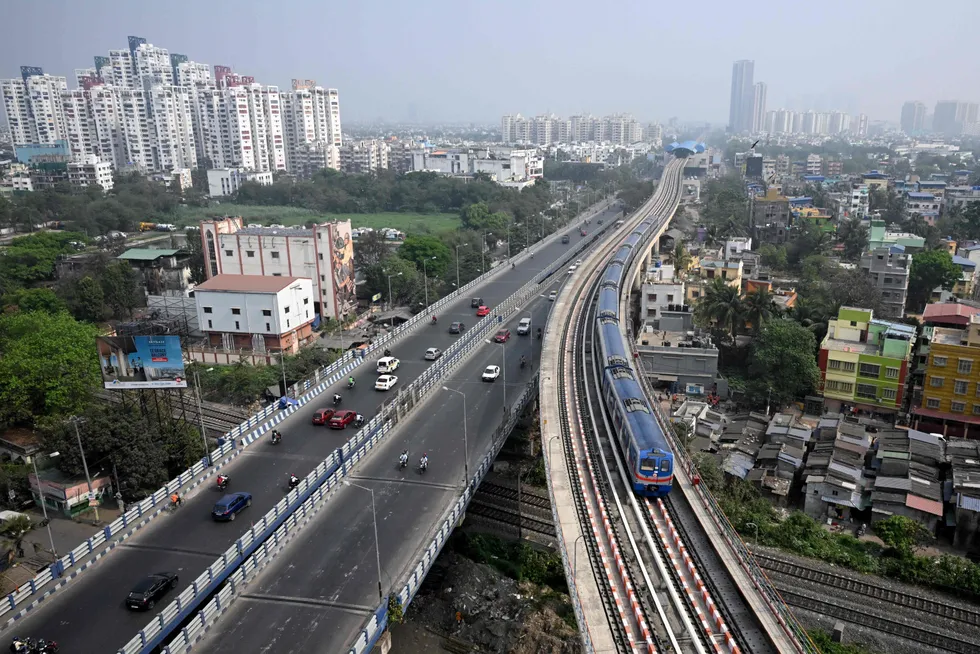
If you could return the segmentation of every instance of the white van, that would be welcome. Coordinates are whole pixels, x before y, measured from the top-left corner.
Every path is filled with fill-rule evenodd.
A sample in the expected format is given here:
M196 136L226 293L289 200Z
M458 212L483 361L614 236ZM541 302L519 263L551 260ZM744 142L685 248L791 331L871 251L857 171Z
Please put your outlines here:
M391 357L381 357L377 363L377 372L383 374L391 373L399 367L400 362L397 358Z
M531 318L527 317L523 317L520 321L517 328L517 333L520 335L525 335L530 333L531 329Z

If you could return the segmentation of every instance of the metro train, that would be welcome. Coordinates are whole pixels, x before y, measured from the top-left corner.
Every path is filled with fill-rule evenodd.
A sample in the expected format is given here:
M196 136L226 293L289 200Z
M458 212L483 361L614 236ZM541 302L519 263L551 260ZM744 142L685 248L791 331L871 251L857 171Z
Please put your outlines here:
M642 388L620 327L620 294L624 275L634 248L658 221L651 218L641 222L625 240L602 274L595 323L595 336L602 367L602 398L612 418L615 439L630 471L634 492L642 496L661 497L671 492L673 478L673 456L668 441Z

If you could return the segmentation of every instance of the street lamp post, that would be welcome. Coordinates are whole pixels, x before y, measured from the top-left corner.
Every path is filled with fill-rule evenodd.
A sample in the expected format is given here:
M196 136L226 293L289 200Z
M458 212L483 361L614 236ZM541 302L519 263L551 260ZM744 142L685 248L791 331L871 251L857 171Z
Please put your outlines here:
M83 464L83 466L86 476L89 495L89 502L94 498L94 493L82 443L78 426L78 418L74 416L71 420L74 426ZM98 507L97 503L94 507L95 519L97 523L99 519Z
M203 411L203 396L199 379L199 373L195 365L194 374L195 383L197 394L198 408L199 414L201 433L204 446L204 454L207 466L211 466L210 453L208 447ZM212 372L214 367L206 369L206 372ZM284 375L284 393L285 391L285 373Z
M577 547L580 540L584 537L584 533L581 533L575 540L573 544L573 577L577 571Z
M488 339L485 342L492 345L498 345L501 347L503 355L502 362L503 390L503 407L505 412L507 411L506 394L506 348L504 343L497 343Z
M443 390L460 395L463 401L463 426L464 448L464 475L466 483L469 483L468 464L468 440L467 425L466 402L466 395L461 391L449 388L446 386L442 386Z
M378 584L379 602L383 602L382 581L382 571L380 559L380 541L378 535L376 507L374 489L354 483L347 480L343 480L344 486L351 486L370 492L371 498L374 532L376 544L376 556L378 580Z
M422 259L423 267L424 280L425 294L425 305L427 309L429 305L427 286L427 260L434 260L438 257L433 256Z
M391 275L387 275L388 286L389 294L389 311L391 311L393 307L393 300L391 286L391 278L402 275L402 271ZM390 326L393 327L393 316L391 316L390 321Z
M485 254L488 248L487 243L487 238L491 235L493 235L492 232L485 232L482 239L481 248L481 268L483 273L486 273Z
M747 527L753 527L755 531L755 544L758 545L758 537L759 529L757 524L752 522L745 523Z
M38 486L38 493L46 526L52 553L55 560L58 559L57 551L54 543L49 521L46 510L46 503L44 499L43 489L36 464L36 454L31 457L32 464L34 469L35 479ZM61 454L56 451L48 454L48 458L55 458Z
M462 247L468 246L468 244L458 244L455 246L456 262L456 288L459 289L460 287L459 258L459 248Z

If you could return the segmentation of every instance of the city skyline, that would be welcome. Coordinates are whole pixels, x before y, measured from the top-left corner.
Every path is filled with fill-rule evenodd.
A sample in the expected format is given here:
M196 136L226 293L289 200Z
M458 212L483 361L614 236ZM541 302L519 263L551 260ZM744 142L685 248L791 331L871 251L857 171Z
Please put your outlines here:
M848 34L860 33L864 40L888 38L906 26L901 11L877 12L874 8L834 2L793 8L792 13L757 2L760 12L745 6L712 5L712 20L693 31L665 25L651 41L649 27L663 21L654 8L629 2L607 7L612 12L629 10L632 20L583 23L575 4L520 6L525 20L550 26L530 50L515 45L508 7L438 5L408 8L389 2L368 0L355 6L326 7L300 0L289 7L215 2L203 6L177 1L164 7L120 5L94 0L83 7L67 2L14 2L4 11L14 25L42 25L60 36L58 49L26 30L10 30L0 47L0 77L15 77L21 65L37 65L52 73L71 77L73 69L90 64L92 55L117 46L119 34L139 34L199 61L228 66L252 75L265 84L287 87L293 76L327 81L345 93L345 111L351 120L473 121L494 124L513 107L521 106L527 115L630 112L642 121L664 121L673 116L722 124L727 123L731 60L754 59L758 77L767 81L767 106L823 110L840 109L896 123L903 101L916 96L928 106L939 100L966 96L964 89L980 87L980 74L969 68L945 74L946 63L965 56L969 21L951 21L948 35L925 48L899 50L887 58L863 57L852 49L828 47L816 55L797 48L803 24L808 34L840 33L835 6L847 6ZM685 52L685 65L663 65L672 49ZM966 2L950 2L949 13L971 11ZM465 39L440 40L432 37L464 31ZM480 43L481 56L467 54L466 43ZM683 85L697 90L691 93L668 92ZM531 69L549 73L527 75ZM596 46L582 49L583 40Z

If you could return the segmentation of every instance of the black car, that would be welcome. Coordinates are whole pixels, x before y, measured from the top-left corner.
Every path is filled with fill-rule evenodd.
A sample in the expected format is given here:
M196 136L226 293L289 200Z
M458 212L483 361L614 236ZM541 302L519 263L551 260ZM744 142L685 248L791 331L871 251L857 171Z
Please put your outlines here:
M160 572L148 576L139 582L132 590L127 597L126 604L130 609L147 610L154 608L156 602L170 590L178 586L178 574L170 572Z
M453 322L449 328L449 333L454 334L458 334L462 333L465 329L465 325L460 322Z
M471 299L471 308L477 308L483 305L484 304L483 300L484 299L479 297L475 297Z
M570 239L568 235L563 235L561 239L561 243L564 244L568 244L570 241Z

